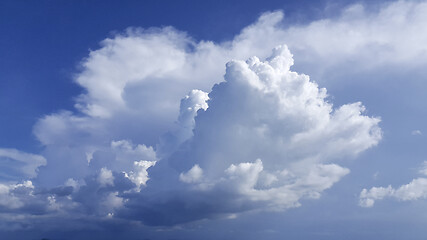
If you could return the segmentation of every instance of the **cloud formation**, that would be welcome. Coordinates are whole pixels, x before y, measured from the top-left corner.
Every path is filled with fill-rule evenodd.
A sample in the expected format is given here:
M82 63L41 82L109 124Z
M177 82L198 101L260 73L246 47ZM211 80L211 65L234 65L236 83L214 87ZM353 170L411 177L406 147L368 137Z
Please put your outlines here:
M327 97L326 89L321 89L305 75L290 71L293 61L292 55L285 45L273 49L273 54L264 61L252 56L246 61L235 60L228 63L225 76L225 82L215 85L209 95L208 108L198 110L194 123L193 136L181 144L169 158L160 160L150 173L152 177L147 189L143 190L137 198L130 197L121 215L138 219L149 225L172 225L190 221L258 209L275 210L282 210L300 205L299 200L303 198L318 198L322 192L349 173L348 169L332 163L355 155L377 144L381 137L381 131L378 125L380 120L362 115L364 108L360 103L344 105L336 109L324 99ZM179 186L165 189L160 187L179 180L184 183ZM177 218L168 218L171 213ZM152 190L158 194L152 196ZM168 173L166 178L164 172Z
M359 205L362 207L374 207L375 201L384 199L385 198L394 198L400 201L410 201L422 199L427 199L427 178L423 177L418 178L414 179L409 183L401 186L397 188L394 188L390 185L386 187L373 187L369 190L365 188L361 192L359 198L360 198ZM419 174L427 175L427 163L425 160L419 170Z
M71 162L83 172L62 176L62 183L34 190L33 184L27 184L27 195L39 202L39 207L44 214L70 214L74 216L94 216L102 218L133 219L148 225L168 226L209 218L225 217L253 210L272 210L277 211L300 206L300 199L315 199L350 171L333 162L355 156L360 152L376 145L381 138L381 131L378 125L379 119L362 115L364 108L360 103L347 104L337 108L327 101L326 89L320 88L305 75L290 71L294 58L285 44L273 49L272 55L262 61L254 56L245 61L233 60L226 64L225 81L215 85L209 94L200 90L192 90L182 99L174 127L160 137L156 148L142 144L133 144L131 140L111 140L109 144L99 143L93 136L75 132L82 131L95 134L105 126L95 124L95 120L104 121L109 117L91 116L80 117L64 112L46 117L35 127L36 134L45 127L52 126L49 131L41 131L38 137L46 144L47 150L64 157L70 161L77 155L79 163ZM48 141L45 136L57 138L58 134L63 135L54 141ZM4 205L15 199L3 198ZM24 203L9 208L24 208ZM2 192L8 194L14 186ZM65 157L63 151L72 154Z
M171 27L147 29L130 28L125 32L103 41L100 49L92 51L81 63L82 71L76 75L75 81L85 89L76 102L77 113L63 111L46 116L39 121L34 128L34 133L46 149L43 155L51 161L46 168L49 173L49 179L39 179L43 182L59 184L71 177L83 177L89 174L86 157L109 146L105 144L114 141L126 140L152 147L168 143L159 144L158 139L163 137L163 133L179 128L176 123L181 98L195 88L208 93L213 85L222 81L224 72L224 65L231 59L246 59L254 55L264 60L275 46L286 43L297 57L299 69L308 69L318 77L352 71L390 64L406 64L410 61L413 67L425 61L425 35L419 31L425 22L426 4L402 1L384 5L379 10L369 11L361 5L354 5L344 10L341 15L333 19L322 19L302 26L281 27L285 15L280 11L264 13L257 22L245 28L232 40L219 43L208 41L196 41L186 34ZM72 168L80 169L81 174L74 176L66 170ZM401 26L415 26L410 28Z
M281 11L265 13L253 24L245 28L231 40L219 43L208 41L197 41L187 34L171 27L147 29L132 28L101 42L100 49L92 51L81 63L81 71L76 74L75 82L85 90L76 100L75 111L60 111L42 117L33 128L34 134L43 146L42 157L26 155L23 159L12 150L2 150L2 158L28 167L17 168L20 178L0 187L0 203L4 207L23 214L44 214L58 218L95 219L109 221L133 219L148 225L174 225L203 219L232 216L247 211L262 210L277 211L299 206L302 199L315 199L350 172L344 161L376 145L382 139L379 118L364 115L365 107L359 102L334 107L325 89L320 87L306 75L290 70L294 62L291 50L300 69L307 69L319 76L396 64L425 63L425 44L427 37L420 29L425 28L427 8L425 3L400 1L382 6L378 11L368 11L361 5L352 5L336 18L319 20L306 25L283 27L284 15ZM361 193L362 205L372 205L373 201L389 196L401 198L410 190L411 199L424 197L424 192L418 191L425 182L420 178L400 188L372 188Z

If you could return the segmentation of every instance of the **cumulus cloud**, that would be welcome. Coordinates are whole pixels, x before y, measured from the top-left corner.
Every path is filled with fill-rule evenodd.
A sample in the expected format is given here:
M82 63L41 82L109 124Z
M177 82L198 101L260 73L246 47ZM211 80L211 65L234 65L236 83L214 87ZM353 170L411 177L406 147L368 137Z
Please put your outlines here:
M126 173L126 177L128 177L137 187L138 191L140 190L141 186L142 185L146 185L146 183L149 179L147 169L155 165L156 161L134 161L135 171L131 171L128 173Z
M372 207L376 200L381 200L387 197L391 197L403 201L407 201L414 200L423 199L427 198L427 178L416 178L418 179L413 179L410 183L403 185L396 189L392 188L390 185L386 188L382 187L373 187L370 189L363 189L360 195L360 200L359 205L363 207Z
M426 27L427 3L399 1L381 6L378 10L370 11L359 5L353 5L334 18L317 20L305 25L283 27L284 15L281 11L265 13L253 24L245 28L231 40L223 42L197 41L187 34L171 27L145 29L131 28L101 42L100 48L91 52L81 63L81 71L75 74L75 82L85 90L77 98L74 111L60 111L41 117L32 130L43 147L42 157L21 158L12 150L2 150L0 159L25 167L14 168L21 177L1 186L0 203L6 209L29 214L68 214L79 218L137 220L149 225L172 225L210 218L234 216L246 211L261 210L284 210L301 205L301 199L315 199L350 172L344 161L376 145L382 138L379 118L366 116L363 104L359 102L333 106L326 90L320 87L306 75L293 71L293 52L298 69L309 69L321 81L319 77L391 65L422 64L426 62L426 34L419 30ZM424 178L419 178L397 189L391 187L366 189L361 193L361 205L370 206L377 200L387 197L394 197L404 200L423 198ZM38 185L31 185L24 181L35 177Z
M231 40L218 43L207 41L196 41L187 34L171 27L147 29L131 28L101 42L101 48L90 52L89 56L80 63L82 71L76 74L75 80L84 90L76 102L77 113L62 111L48 115L39 120L34 129L35 135L46 148L43 154L50 162L40 180L44 184L60 184L69 178L81 178L94 172L88 168L87 161L106 149L109 142L125 139L140 144L164 149L163 154L172 154L166 151L192 135L191 130L180 128L179 124L191 124L191 116L196 110L180 112L180 99L188 93L193 94L193 88L208 93L213 85L223 81L224 65L231 59L246 59L254 55L264 60L270 54L270 50L280 44L286 43L297 57L299 69L310 70L316 77L325 76L332 71L335 75L387 64L402 64L411 62L413 66L425 62L425 41L427 36L418 30L424 27L427 8L425 3L400 1L384 5L376 11L367 11L363 5L352 5L335 18L318 20L305 25L283 27L284 14L279 11L265 13L253 24L245 28ZM182 134L174 134L175 141L164 136L165 132L174 132L177 128ZM79 169L79 173L71 174L67 169ZM185 116L189 116L190 122L184 123ZM299 141L305 141L303 135ZM360 107L354 106L355 112Z
M2 206L10 209L14 209L22 207L24 204L20 198L20 195L24 192L29 191L30 194L34 188L34 187L31 181L25 181L25 182L17 184L12 184L8 185L4 184L0 184L0 206Z
M359 204L362 207L373 207L375 202L375 201L384 199L385 198L394 198L400 201L410 201L427 198L427 178L423 177L418 178L414 179L409 183L401 186L397 188L394 188L390 185L386 187L373 187L370 189L363 189L360 194L359 199L360 199ZM419 174L427 175L427 163L425 160L419 170Z
M362 151L376 145L381 138L381 131L378 125L379 119L362 115L364 108L360 103L350 104L334 109L331 103L326 101L326 89L321 89L305 75L290 71L293 63L292 55L285 45L273 49L272 55L263 61L254 56L246 61L235 60L228 63L224 82L215 85L209 95L208 108L197 112L194 121L193 136L181 144L169 158L160 160L150 173L153 181L137 196L128 195L129 200L118 216L135 218L149 225L172 225L201 219L259 209L272 210L283 210L300 205L300 200L304 198L319 198L322 192L329 188L347 174L349 170L331 162L353 157ZM175 187L159 188L165 184L170 185L178 180L184 183ZM176 218L168 218L169 214L176 215ZM205 210L200 210L200 206L206 206Z
M418 173L419 171L420 174L427 175L427 161L425 161L421 164L421 168L420 166Z
M37 200L39 209L46 214L73 212L72 216L91 216L113 219L132 219L140 221L147 225L174 225L209 218L235 216L246 211L261 210L280 211L300 206L300 199L317 199L323 192L351 171L332 162L354 157L360 152L376 145L381 138L381 131L378 125L380 119L363 115L364 107L359 103L348 104L335 108L327 99L326 89L320 88L308 76L291 71L293 57L286 45L282 45L273 49L272 55L263 60L253 56L246 61L234 60L227 63L224 81L215 85L209 94L200 90L191 90L181 101L174 127L159 138L159 143L154 147L143 144L135 144L130 140L110 140L108 144L97 142L97 137L76 133L76 131L96 131L106 126L94 124L94 118L104 122L103 117L78 117L66 112L58 114L71 125L58 124L53 134L61 133L61 129L68 129L61 134L70 134L71 138L52 142L46 141L47 153L62 150L72 153L68 160L78 156L79 162L75 166L85 171L78 174L70 173L62 182L52 187L46 186L32 192L27 192L26 198ZM47 116L35 127L38 131L51 121L57 123L57 117ZM14 198L10 190L4 190L4 204L10 204ZM25 207L25 203L10 208Z

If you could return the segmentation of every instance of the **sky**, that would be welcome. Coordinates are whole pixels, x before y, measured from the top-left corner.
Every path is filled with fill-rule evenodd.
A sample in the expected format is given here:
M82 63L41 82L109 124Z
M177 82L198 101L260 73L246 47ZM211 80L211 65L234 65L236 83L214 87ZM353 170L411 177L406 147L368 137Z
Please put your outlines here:
M427 152L426 148L427 88L427 1L129 1L7 1L0 1L0 187L0 235L8 239L327 239L424 239L427 203Z

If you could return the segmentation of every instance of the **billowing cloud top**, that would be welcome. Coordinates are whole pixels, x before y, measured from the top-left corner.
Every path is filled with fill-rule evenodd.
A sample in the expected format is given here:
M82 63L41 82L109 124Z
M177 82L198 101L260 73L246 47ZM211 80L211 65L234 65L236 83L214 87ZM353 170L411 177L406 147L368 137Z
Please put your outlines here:
M378 143L381 138L381 132L378 126L379 119L361 115L365 108L359 103L344 105L334 110L331 104L325 101L327 90L321 89L305 75L290 71L293 61L292 56L287 47L283 45L273 49L273 54L264 61L260 61L257 57L251 57L246 62L237 60L228 62L225 77L225 82L215 85L209 95L208 108L199 110L195 118L193 135L177 147L167 159L163 159L153 168L148 188L140 192L137 198L130 197L120 216L132 217L152 225L170 225L195 220L259 209L281 210L298 206L300 198L318 198L322 191L330 187L342 177L347 174L349 170L332 163L354 155ZM182 185L174 186L178 180L182 181ZM157 197L151 196L153 190L157 193ZM164 189L165 184L173 187Z

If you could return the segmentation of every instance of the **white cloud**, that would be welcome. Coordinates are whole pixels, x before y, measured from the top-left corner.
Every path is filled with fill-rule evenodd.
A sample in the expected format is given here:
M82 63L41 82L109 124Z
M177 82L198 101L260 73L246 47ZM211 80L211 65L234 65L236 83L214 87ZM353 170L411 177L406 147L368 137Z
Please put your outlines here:
M78 191L80 187L81 183L80 183L77 181L71 178L67 179L67 180L64 185L67 186L73 187L73 191Z
M135 161L134 164L135 168L134 169L136 170L131 171L124 176L128 177L136 186L138 191L140 191L141 186L144 185L145 186L147 181L149 180L147 169L155 165L156 161Z
M206 110L208 107L207 101L209 100L208 93L204 92L200 90L193 90L181 100L180 109L180 113L178 118L178 122L181 127L189 130L190 132L194 127L194 118L197 114L197 111L201 109ZM189 137L188 135L187 138Z
M128 210L133 213L118 215L140 220L147 224L158 225L173 224L220 216L235 216L240 212L260 209L281 210L300 205L300 200L306 198L315 199L351 171L339 164L376 145L382 138L378 117L365 116L365 107L359 102L334 107L326 92L307 76L290 70L294 60L286 46L275 48L271 57L271 49L285 42L295 56L296 67L313 73L316 81L322 81L322 76L348 76L357 71L363 71L383 66L416 67L426 63L426 34L419 29L426 29L427 3L400 1L384 5L374 12L366 11L362 5L354 5L335 18L323 19L304 25L283 27L284 15L281 11L265 13L253 24L245 28L231 40L226 42L196 41L186 34L170 27L146 30L133 28L103 41L100 48L91 52L81 63L82 71L76 74L75 82L85 90L76 100L76 112L60 111L42 117L34 127L34 133L45 149L41 153L50 163L41 169L37 179L42 188L73 187L73 191L65 191L66 197L55 196L55 202L71 201L84 212L102 216ZM364 192L361 200L365 206L373 205L375 200L390 196L405 200L424 198L422 177L400 188L375 188ZM150 214L164 214L165 209L176 212L176 218L157 222ZM23 172L27 178L36 176L36 169L45 164L40 161ZM210 206L213 212L199 211L202 206ZM182 202L187 204L181 209L173 209ZM224 82L224 67L227 62L226 73ZM244 61L230 59L249 59ZM102 191L97 191L102 184Z
M368 11L361 5L353 5L334 18L317 20L305 25L283 27L282 21L286 21L283 13L279 11L265 13L253 24L245 28L230 41L218 43L207 41L196 41L186 34L170 27L144 30L132 27L123 33L102 41L100 49L92 51L81 63L82 71L76 74L75 81L85 90L76 103L78 113L73 113L64 111L45 116L34 126L34 133L46 148L43 155L52 160L45 172L57 171L41 182L59 184L72 177L81 178L92 172L86 161L81 161L82 155L90 160L91 153L107 148L107 143L121 139L126 139L147 146L159 146L165 155L169 154L164 148L174 149L169 138L166 143L159 143L159 139L165 132L172 131L178 126L176 120L180 113L180 99L193 89L209 92L212 85L223 80L224 64L231 59L246 59L254 55L262 59L268 57L271 49L280 44L286 43L296 56L298 68L314 74L317 80L330 75L346 77L353 72L380 66L398 64L401 69L408 64L415 67L426 62L426 34L418 30L424 28L427 9L427 3L400 1L384 5L374 12ZM364 109L356 104L344 106L357 112ZM363 149L365 141L355 142L353 147ZM338 142L334 145L329 146L327 150L340 151ZM80 170L76 177L68 173L71 168ZM294 141L309 142L303 135ZM185 136L192 135L191 131L181 130ZM306 137L316 136L314 131ZM340 116L338 111L334 117L347 117Z
M378 126L379 119L361 115L364 108L360 103L345 105L334 110L331 104L325 101L327 95L325 89L320 89L305 75L300 75L289 70L293 62L292 56L285 45L274 49L272 56L263 62L254 56L246 61L233 61L227 64L225 82L215 86L210 94L209 108L197 116L193 137L185 148L187 153L170 158L172 162L181 160L182 156L187 157L186 162L197 164L203 171L205 176L214 183L220 179L238 179L238 191L262 193L264 200L268 199L267 195L284 188L300 193L293 202L311 191L319 193L329 187L349 171L336 165L323 165L322 163L351 157L364 150L377 144L381 137L381 132ZM255 189L262 172L275 180L273 186L260 190ZM286 170L292 173L292 179L284 179L280 173ZM253 163L245 163L249 158L261 158ZM302 185L314 187L302 190L295 188ZM230 182L223 185L234 186ZM296 203L285 203L292 205Z
M178 119L176 123L177 126L172 130L171 130L160 138L160 142L157 147L158 153L161 157L166 158L177 149L178 146L193 136L193 130L195 123L194 119L196 116L198 111L201 110L205 111L208 107L207 101L209 100L208 93L200 90L192 90L180 101L180 109Z
M381 187L373 187L370 189L363 189L359 197L360 198L359 205L363 207L373 207L375 201L384 199L388 197L396 199L402 201L410 201L427 198L427 178L416 178L409 183L401 186L397 188L393 188L390 184L387 188ZM427 163L425 160L419 170L419 174L427 175Z
M245 61L233 60L227 64L225 82L215 85L209 94L208 107L205 111L199 111L194 119L193 135L179 146L176 151L153 168L151 187L141 194L149 198L154 202L141 203L139 198L131 198L124 208L138 213L135 217L147 224L166 225L207 218L221 214L225 216L255 209L274 210L285 210L292 207L300 206L300 200L304 198L317 199L324 190L329 188L347 174L349 170L331 162L354 157L360 152L376 145L381 138L381 131L378 125L379 119L362 115L364 108L361 103L349 104L334 109L332 104L326 101L326 89L319 89L316 83L310 81L308 76L290 71L293 62L292 55L284 44L274 49L272 55L263 62L254 56ZM181 208L176 201L190 202L185 204L186 217L156 222L151 219L163 219L165 214L161 209ZM205 204L213 211L197 212L198 207ZM174 194L177 189L185 193L177 200ZM150 195L151 191L160 192L159 199ZM178 179L185 184L172 186ZM136 213L126 213L127 218ZM180 105L186 109L185 103Z
M2 206L6 207L10 209L16 209L21 207L25 205L24 204L23 200L21 200L20 195L23 193L27 193L32 194L32 189L34 189L34 187L31 181L24 181L23 183L15 184L8 184L10 185L0 183L0 206Z
M387 196L389 196L393 195L394 191L394 189L390 186L386 187L388 188L380 187L374 187L369 190L365 189L364 188L360 194L360 198L359 205L363 207L372 207L374 204L375 200L382 199Z
M123 206L124 202L123 198L117 196L118 194L118 192L112 192L108 194L102 202L101 204L105 206L109 212L113 212L114 210Z
M203 171L196 163L188 172L184 173L181 173L179 177L179 180L183 181L181 182L190 183L199 182L203 176Z
M298 52L313 53L314 59L308 60L309 54L303 54L303 61L315 61L319 57L328 61L323 64L334 65L342 65L338 63L347 59L352 58L352 62L365 68L372 68L384 64L408 64L408 62L414 63L418 60L426 61L426 46L420 43L427 41L427 34L419 30L425 27L426 21L427 3L423 2L402 1L398 1L383 5L380 9L374 12L366 11L363 5L352 5L339 16L338 19L324 19L310 23L309 25L300 27L291 27L285 31L285 36L289 45Z
M106 168L102 168L100 171L100 172L97 179L101 186L105 186L109 185L113 186L114 184L114 177L111 170L110 170Z
M125 162L131 159L135 161L138 160L156 161L157 159L156 154L152 147L148 147L144 145L139 145L133 146L132 142L125 140L121 140L117 141L112 141L111 143L111 147L115 153L116 155L116 160L118 161Z
M34 154L27 153L14 149L10 149L0 148L0 181L9 181L20 180L24 179L33 178L37 176L38 168L46 165L47 161L43 156Z
M422 132L419 130L414 130L410 133L413 135L422 135Z
M156 154L156 153L152 147L148 147L144 145L138 145L134 146L131 141L123 140L118 141L111 141L111 147L116 156L116 160L110 165L117 171L121 171L125 173L125 176L129 178L136 186L136 190L140 191L141 186L145 186L147 181L149 180L147 169L155 165L158 160Z
M408 201L422 199L427 199L427 178L418 178L412 180L409 184L403 185L396 189L395 189L390 186L386 188L382 187L374 187L368 190L367 189L363 189L360 195L360 200L359 205L363 207L372 207L376 200L381 200L387 197L391 197L403 201Z

